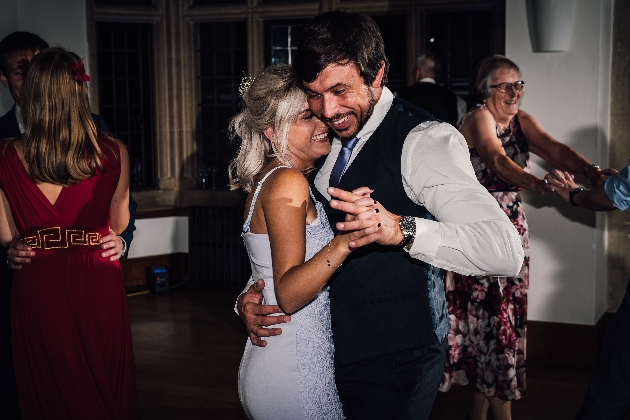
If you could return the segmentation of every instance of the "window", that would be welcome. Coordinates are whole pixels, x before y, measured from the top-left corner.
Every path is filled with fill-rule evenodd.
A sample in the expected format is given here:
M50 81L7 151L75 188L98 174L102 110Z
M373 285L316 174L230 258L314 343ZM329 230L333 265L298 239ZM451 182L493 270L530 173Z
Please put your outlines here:
M287 1L288 0L259 0L260 3L273 4L277 4L286 5ZM302 3L313 2L313 0L291 0L291 3Z
M273 20L265 22L265 64L291 64L298 45L303 25L301 20L283 21Z
M407 25L406 16L396 15L387 15L383 16L373 16L379 27L384 38L386 54L390 62L390 69L388 75L388 85L394 90L399 87L406 86L407 48ZM307 20L274 20L265 22L265 64L271 64L292 63L292 57L297 49L302 29Z
M153 0L94 0L96 4L111 5L131 5L135 6L136 5L149 6L153 5Z
M471 88L473 81L475 68L482 58L493 53L492 38L492 29L493 11L472 11L470 12L445 12L427 13L425 38L427 47L440 57L442 62L442 69L439 84L445 86L468 102L469 107L474 106L476 102L471 93Z
M153 117L153 107L151 58L152 44L151 36L152 28L147 24L136 24L106 23L97 23L97 39L100 113L111 132L129 146L131 178L130 183L132 187L149 188L155 185Z
M407 85L407 45L408 41L407 28L407 17L399 15L387 15L383 16L372 16L375 21L378 25L384 40L385 49L385 53L390 63L388 75L388 86L393 92L398 89Z
M231 5L240 4L244 5L248 2L245 0L194 0L195 5L196 4L203 5Z
M242 79L247 73L247 59L246 26L245 22L223 22L219 23L198 23L198 56L199 68L200 114L198 140L200 160L198 165L199 179L206 179L205 185L212 189L226 188L228 184L227 167L233 155L227 131L230 119L240 110L240 98L238 88Z
M92 70L100 112L111 130L129 144L132 155L134 199L144 208L186 207L190 205L206 205L210 202L224 205L232 199L235 204L240 198L225 191L198 192L200 178L205 179L206 188L224 189L228 183L226 167L234 152L229 140L227 130L230 118L240 109L239 85L244 74L253 75L271 63L291 62L304 24L319 13L345 5L355 12L367 13L374 17L382 32L390 65L388 85L393 90L411 83L411 69L415 55L425 49L435 49L444 61L442 83L469 100L470 76L479 58L487 53L502 53L504 48L505 0L474 0L443 2L432 0L384 0L380 1L334 0L86 0L87 23L90 63L99 65ZM490 31L493 44L491 50L483 46ZM444 34L439 27L448 26Z

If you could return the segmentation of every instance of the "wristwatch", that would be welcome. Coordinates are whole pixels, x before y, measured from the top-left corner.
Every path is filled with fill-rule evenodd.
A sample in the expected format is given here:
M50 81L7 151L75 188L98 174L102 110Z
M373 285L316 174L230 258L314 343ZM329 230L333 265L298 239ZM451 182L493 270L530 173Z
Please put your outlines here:
M122 243L122 248L121 259L124 258L125 255L127 251L127 245L125 240L120 236L117 236L121 239Z
M592 164L588 166L583 170L583 173L586 177L590 169L600 170L600 168L599 166L595 164Z
M408 252L409 252L414 242L416 233L416 227L415 218L411 216L402 216L399 222L399 226L402 232L403 236L403 240L398 245L402 247Z
M579 205L575 203L574 198L575 195L585 190L583 187L580 187L570 190L569 194L570 202L572 206L577 206Z

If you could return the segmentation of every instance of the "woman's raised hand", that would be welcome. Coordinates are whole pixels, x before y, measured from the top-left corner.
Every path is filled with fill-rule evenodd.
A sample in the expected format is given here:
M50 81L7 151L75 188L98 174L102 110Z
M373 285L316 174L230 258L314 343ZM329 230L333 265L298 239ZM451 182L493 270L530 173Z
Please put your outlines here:
M533 184L532 191L537 194L543 194L547 192L553 192L555 188L555 186L549 182L549 181L545 176L545 178L537 181Z
M570 202L570 194L569 194L571 190L580 187L574 181L573 175L566 171L562 171L557 169L554 169L546 175L544 179L547 180L548 184L553 186L556 193L563 199L568 202Z
M574 189L579 187L574 181L573 175L566 171L562 171L557 169L552 169L544 178L548 184L553 186L555 190L556 188L565 189L569 190Z

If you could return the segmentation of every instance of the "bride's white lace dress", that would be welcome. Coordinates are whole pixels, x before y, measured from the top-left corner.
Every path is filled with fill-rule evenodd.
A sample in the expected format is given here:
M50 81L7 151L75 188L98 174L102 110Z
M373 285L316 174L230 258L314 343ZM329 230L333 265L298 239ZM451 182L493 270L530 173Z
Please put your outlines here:
M239 393L243 407L251 420L292 420L307 419L311 420L344 419L334 380L333 348L328 290L326 285L313 300L291 316L291 322L280 325L283 334L267 338L266 348L255 347L248 339L239 371ZM243 230L243 237L250 257L253 279L265 279L263 298L265 304L277 304L273 284L271 253L268 235L251 233L249 227L253 208L260 189L270 172L258 185ZM306 227L306 260L310 259L334 237L321 204L313 198L317 209L317 218Z

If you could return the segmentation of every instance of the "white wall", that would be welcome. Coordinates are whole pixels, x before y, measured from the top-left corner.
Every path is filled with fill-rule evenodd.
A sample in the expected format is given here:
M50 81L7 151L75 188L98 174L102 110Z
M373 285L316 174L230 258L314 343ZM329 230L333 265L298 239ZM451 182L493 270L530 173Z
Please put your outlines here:
M574 19L569 52L533 53L530 41L524 0L506 0L506 55L520 65L526 86L521 108L535 115L554 137L580 151L591 161L605 166L607 161L609 84L611 45L611 18L612 0L575 0ZM605 272L603 216L585 210L571 208L552 195L540 196L524 193L531 234L531 269L528 319L593 325L604 312ZM84 57L89 71L87 60L86 13L84 0L0 0L0 38L16 30L36 32L52 45L61 45ZM187 218L138 219L136 235L130 252L130 258L187 251ZM8 91L0 87L0 113L6 112L12 104ZM532 163L532 172L542 177L550 168L534 156Z
M17 30L36 33L52 46L60 45L86 59L86 71L90 75L90 67L87 60L88 54L86 27L86 11L85 0L0 0L0 39ZM13 101L7 89L0 85L0 116L5 113L13 106Z
M609 84L612 32L612 0L575 0L572 32L569 50L565 52L533 53L529 35L525 0L506 0L506 56L519 64L526 85L520 108L535 116L552 136L576 149L592 162L606 166L609 125ZM525 192L524 197L531 236L531 262L528 319L594 325L605 310L604 305L605 299L604 218L586 210L569 207L553 195L538 196ZM551 167L536 157L532 157L532 173L542 177Z
M188 253L188 217L179 217L168 217L136 220L136 229L129 253L128 258L135 258L156 255L162 255L174 253Z

